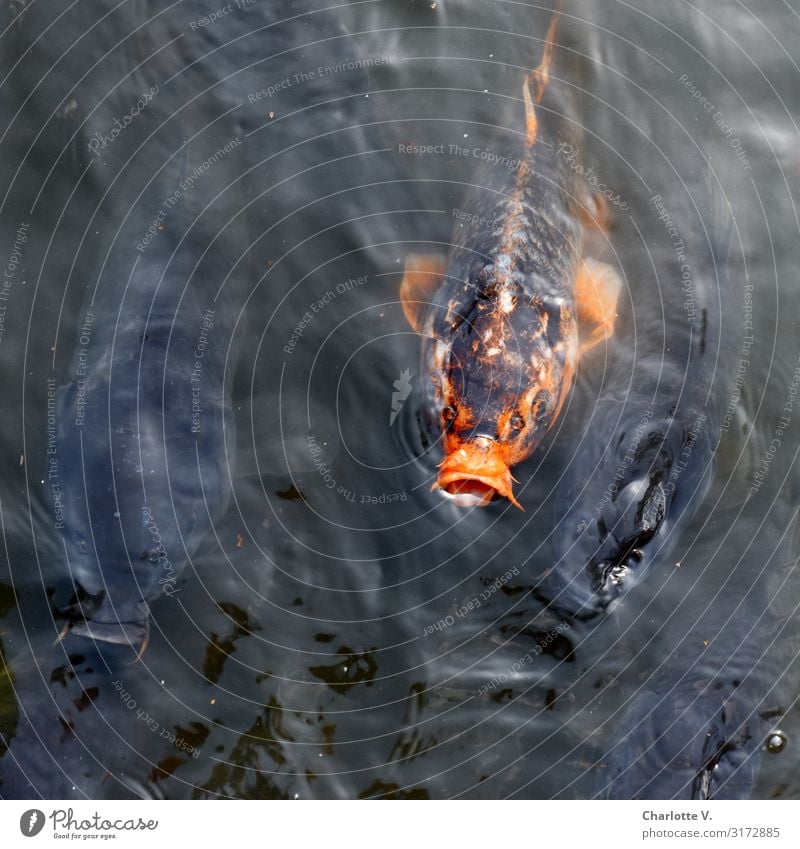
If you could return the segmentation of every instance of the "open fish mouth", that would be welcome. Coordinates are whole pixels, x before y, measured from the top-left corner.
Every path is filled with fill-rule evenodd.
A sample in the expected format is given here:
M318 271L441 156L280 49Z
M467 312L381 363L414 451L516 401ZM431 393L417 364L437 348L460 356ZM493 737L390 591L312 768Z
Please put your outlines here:
M476 506L485 506L501 494L500 489L502 482L487 478L459 478L443 484L439 481L438 486L449 499L459 506L467 507Z
M128 646L135 651L137 658L141 657L148 645L150 632L148 604L142 600L124 603L115 608L104 592L92 596L81 591L82 596L59 613L68 620L60 632L57 643L66 638L69 634L90 639L99 643Z
M518 508L523 509L513 494L513 478L509 467L502 455L502 447L496 443L486 440L478 440L474 442L462 443L455 452L447 455L440 465L438 478L432 488L439 488L451 500L459 506L469 507L476 506L485 506L497 498L506 498Z

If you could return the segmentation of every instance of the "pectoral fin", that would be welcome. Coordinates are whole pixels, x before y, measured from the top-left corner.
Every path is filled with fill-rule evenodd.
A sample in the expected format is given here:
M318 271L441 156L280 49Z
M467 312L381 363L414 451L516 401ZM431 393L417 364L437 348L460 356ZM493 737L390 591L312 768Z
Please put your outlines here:
M580 351L581 355L596 345L612 336L617 315L617 305L623 282L618 272L610 264L586 257L582 262L576 280L576 297L582 340Z
M433 298L434 293L440 284L446 272L447 262L445 258L437 255L421 255L411 254L406 258L405 271L400 290L400 297L404 313L411 327L417 332L421 332L425 314Z

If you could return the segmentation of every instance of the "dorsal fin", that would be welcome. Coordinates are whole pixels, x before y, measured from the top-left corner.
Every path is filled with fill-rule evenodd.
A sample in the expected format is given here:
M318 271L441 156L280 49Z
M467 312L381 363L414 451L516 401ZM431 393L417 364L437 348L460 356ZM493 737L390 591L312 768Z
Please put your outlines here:
M541 102L550 79L550 69L552 65L555 34L561 13L562 0L558 0L546 34L543 57L540 63L523 82L523 97L526 113L526 143L530 147L536 143L538 128L538 121L534 105Z

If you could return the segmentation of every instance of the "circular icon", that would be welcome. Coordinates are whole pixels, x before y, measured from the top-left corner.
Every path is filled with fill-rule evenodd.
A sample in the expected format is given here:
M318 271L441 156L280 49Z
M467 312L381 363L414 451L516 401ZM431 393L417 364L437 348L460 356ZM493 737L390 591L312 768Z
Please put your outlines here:
M20 821L20 829L23 835L30 837L38 835L44 827L45 821L45 815L41 810L35 809L31 809L22 814Z

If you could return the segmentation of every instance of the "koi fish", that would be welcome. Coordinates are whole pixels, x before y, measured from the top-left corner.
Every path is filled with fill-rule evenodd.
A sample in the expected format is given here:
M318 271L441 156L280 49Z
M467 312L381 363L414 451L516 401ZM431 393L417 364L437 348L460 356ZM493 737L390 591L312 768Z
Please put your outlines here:
M762 756L779 753L787 743L780 727L784 704L794 699L800 634L794 625L800 592L796 577L798 565L796 544L797 516L794 504L775 500L768 511L755 498L718 511L690 545L695 570L724 583L724 592L704 586L701 591L680 594L675 621L681 634L676 637L667 624L656 639L669 650L652 675L636 684L614 726L610 748L599 757L604 768L596 770L598 796L617 799L748 799L756 788ZM682 646L702 645L706 645L698 656L681 650Z
M130 81L109 96L88 87L85 102L102 104L87 117L83 137L74 135L76 148L103 157L93 168L89 188L102 198L95 228L96 259L87 248L89 286L72 359L56 398L58 478L65 577L70 578L74 598L60 611L67 623L61 634L134 649L140 656L148 642L152 606L175 613L182 573L229 504L236 461L236 440L231 377L242 341L242 303L254 271L249 197L263 189L239 179L274 150L290 149L296 127L284 121L270 128L269 141L246 142L264 122L263 110L241 103L241 87L255 91L274 55L270 76L284 66L280 55L328 39L316 58L331 66L340 56L345 31L338 15L306 0L277 0L256 6L244 16L227 15L214 26L184 32L189 19L201 20L217 7L209 0L191 0L150 20L137 20L145 9L134 9L130 23L139 38L132 45ZM104 132L130 96L130 85L135 92L160 90L116 141L99 152L86 143ZM342 74L340 84L327 80L303 88L303 104L329 98L337 85L352 87L355 78ZM77 54L66 70L80 84L98 55ZM331 120L350 127L353 115L339 109ZM86 20L67 16L64 25L86 28ZM270 201L276 221L282 199ZM269 230L259 212L259 234ZM96 49L103 52L110 46L100 39ZM366 145L363 136L353 136L354 143ZM206 94L196 99L198 84Z
M224 230L225 207L212 210L193 231L190 224L199 211L192 197L184 205L170 214L173 227L183 235L184 250L177 251L175 238L165 233L126 274L115 275L126 259L118 249L93 298L90 291L70 371L75 378L56 392L58 474L62 489L62 534L67 567L78 599L64 611L69 620L60 638L69 633L103 643L131 646L140 657L149 641L150 601L180 593L179 576L229 501L235 434L230 390L225 381L225 359L237 312L235 299L213 299L213 291L197 284L179 300L210 233ZM207 281L221 280L236 260L226 247L208 252L201 267ZM147 220L136 207L131 219L143 233ZM230 172L220 169L212 178L230 180ZM181 153L185 180L188 156ZM202 408L198 396L198 385L203 388Z
M115 644L142 654L148 644L152 610L175 616L182 574L229 504L237 452L231 377L242 343L243 306L255 272L253 229L268 233L263 211L254 225L252 199L265 191L258 179L242 180L275 151L289 150L307 131L290 122L274 122L265 141L254 135L264 124L263 110L241 102L241 89L252 90L282 72L287 55L316 43L316 59L331 67L340 57L345 30L338 14L307 0L274 0L206 27L185 31L188 19L201 20L218 7L209 0L188 0L150 20L144 3L122 21L138 35L130 44L132 71L110 96L104 83L87 72L109 47L101 37L88 53L73 54L65 69L71 84L87 83L81 102L97 103L73 141L75 162L86 149L97 158L81 208L92 208L101 197L81 272L87 279L87 293L65 382L56 393L56 453L49 466L59 494L58 526L63 543L63 574L74 594L59 612L67 622L59 637L92 640L104 650ZM134 93L158 88L158 93L111 144L97 152L89 141L104 133ZM303 86L303 105L349 92L357 77L344 75ZM348 127L357 123L350 112L337 106L328 126ZM75 39L86 30L85 15L64 15L63 26L74 27ZM274 197L268 214L280 222L282 204L294 205L294 199ZM318 162L319 151L308 149L293 160L299 171L302 157ZM35 34L45 25L26 16L23 26ZM373 144L360 134L350 137L360 151ZM239 466L254 471L254 460Z
M463 506L484 505L500 495L522 509L514 494L511 468L530 456L557 419L571 388L581 354L612 336L621 281L613 267L583 254L586 230L609 227L602 201L591 198L585 185L559 154L561 144L580 149L569 111L570 99L551 76L559 9L550 22L541 63L523 80L524 131L500 143L514 169L485 166L480 190L465 203L465 225L456 228L450 257L414 255L407 257L401 289L402 308L411 326L424 337L421 374L428 374L427 401L441 431L444 456L434 485ZM579 324L589 331L579 335Z

